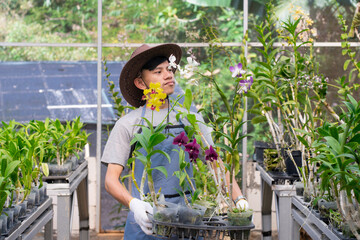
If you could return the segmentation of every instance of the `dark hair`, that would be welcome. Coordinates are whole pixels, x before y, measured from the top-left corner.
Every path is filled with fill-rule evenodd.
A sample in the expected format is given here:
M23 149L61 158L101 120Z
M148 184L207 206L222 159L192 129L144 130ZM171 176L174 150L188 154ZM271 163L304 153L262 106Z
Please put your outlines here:
M142 69L140 70L144 70L144 69L152 71L153 70L160 64L166 61L170 62L169 61L168 58L164 56L157 56L151 59L143 65Z

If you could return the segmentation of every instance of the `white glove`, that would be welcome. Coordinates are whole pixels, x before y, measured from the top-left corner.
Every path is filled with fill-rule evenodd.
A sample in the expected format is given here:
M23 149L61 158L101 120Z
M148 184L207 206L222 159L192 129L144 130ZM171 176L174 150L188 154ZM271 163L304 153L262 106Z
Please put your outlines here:
M249 206L249 205L246 199L241 199L236 202L236 207L241 210L244 211L248 210Z
M142 201L136 198L134 198L130 201L129 205L130 209L134 214L134 217L136 222L140 227L145 234L150 235L152 234L152 223L149 219L146 212L153 214L153 209L151 205L147 202Z

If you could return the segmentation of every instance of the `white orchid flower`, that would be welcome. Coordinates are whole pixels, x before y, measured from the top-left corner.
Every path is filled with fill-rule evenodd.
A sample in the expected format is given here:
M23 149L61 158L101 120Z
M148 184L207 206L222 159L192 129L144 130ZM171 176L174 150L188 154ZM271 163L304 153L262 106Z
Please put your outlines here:
M172 53L169 58L169 64L168 68L170 69L172 68L176 69L178 66L175 61L176 61L176 58Z
M200 65L196 60L191 57L187 57L188 64L186 65L189 65L193 67L196 67Z

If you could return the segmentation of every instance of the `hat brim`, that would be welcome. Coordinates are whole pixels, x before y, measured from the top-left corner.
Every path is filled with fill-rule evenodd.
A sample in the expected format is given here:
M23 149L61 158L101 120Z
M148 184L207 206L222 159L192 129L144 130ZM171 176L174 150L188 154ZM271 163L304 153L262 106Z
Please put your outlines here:
M172 53L176 58L176 64L179 64L182 54L181 48L175 44L162 44L148 49L138 54L130 59L124 66L120 75L119 82L120 88L122 95L129 104L135 107L139 107L145 104L145 101L142 100L143 90L141 90L135 86L134 81L137 75L144 65L146 63L151 59L158 56L163 56L169 58Z

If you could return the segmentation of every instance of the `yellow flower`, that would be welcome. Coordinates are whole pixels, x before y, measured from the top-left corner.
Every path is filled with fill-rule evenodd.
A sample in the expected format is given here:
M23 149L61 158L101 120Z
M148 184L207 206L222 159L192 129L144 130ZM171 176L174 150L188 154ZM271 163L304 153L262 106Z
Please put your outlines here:
M143 100L147 100L147 106L153 110L159 111L159 107L163 104L167 95L164 93L160 83L150 83L150 85L149 89L146 89L142 92L144 93Z
M306 22L310 27L313 23L313 20L309 18L308 19L307 17Z

